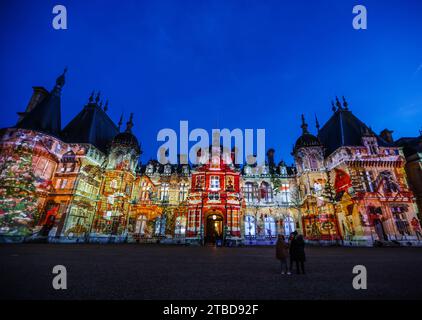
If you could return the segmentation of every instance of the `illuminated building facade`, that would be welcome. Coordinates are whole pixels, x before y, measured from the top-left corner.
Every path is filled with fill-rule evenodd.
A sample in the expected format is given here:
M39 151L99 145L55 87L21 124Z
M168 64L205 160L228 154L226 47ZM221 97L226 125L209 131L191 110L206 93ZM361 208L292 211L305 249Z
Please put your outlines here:
M418 240L417 234L411 224L418 212L414 196L408 185L405 169L406 162L402 149L375 133L351 112L344 97L342 103L336 98L336 104L332 103L333 115L321 129L316 119L317 135L311 134L302 115L302 134L297 141L293 151L297 170L297 176L302 204L300 209L304 235L308 240L321 243L334 241L350 245L372 243L376 240L382 242L414 242Z
M0 148L0 239L6 241L35 241L42 239L52 242L152 242L189 244L224 243L228 245L250 245L273 244L280 233L287 236L294 231L302 232L308 241L367 244L377 240L414 241L416 233L408 225L417 212L412 192L409 191L404 170L405 160L399 147L391 145L375 134L349 111L346 102L343 106L338 102L331 119L321 128L316 136L311 134L303 118L302 134L296 142L293 152L296 167L288 166L282 161L276 164L273 149L268 150L266 163L260 166L247 164L242 167L232 164L231 157L211 149L209 161L199 149L198 165L162 164L153 159L142 165L140 159L142 150L136 137L132 134L133 114L129 118L124 129L122 117L117 125L107 114L108 103L103 104L99 94L92 93L83 109L62 129L61 123L60 96L66 78L63 72L52 90L36 87L25 111L20 113L15 127L1 129Z

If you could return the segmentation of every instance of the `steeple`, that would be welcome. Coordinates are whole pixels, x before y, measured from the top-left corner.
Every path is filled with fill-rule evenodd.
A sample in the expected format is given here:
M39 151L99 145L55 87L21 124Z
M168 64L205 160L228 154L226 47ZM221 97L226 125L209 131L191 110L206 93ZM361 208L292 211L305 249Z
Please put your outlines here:
M123 111L122 113L118 123L118 129L120 133L121 126L123 122Z
M331 108L333 112L336 112L336 108L334 104L333 100L331 100L331 104L332 108Z
M344 96L342 97L343 101L344 110L348 110L348 104Z
M42 101L37 104L28 112L24 116L17 124L16 127L28 129L58 136L60 134L61 126L61 112L60 108L61 102L61 91L65 83L65 76L68 68L65 68L62 74L58 76L54 87L45 97Z
M108 98L105 103L104 108L103 107L104 112L107 112L108 110Z
M342 106L337 96L336 97L336 102L337 110L342 110Z
M301 127L302 129L302 134L306 134L309 133L308 128L308 126L306 122L305 123L305 119L304 114L301 115L302 123Z
M94 99L95 92L93 91L95 90L93 90L90 97L89 96L89 100L88 98L89 103L93 103Z
M131 133L131 132L133 125L133 113L131 113L130 116L129 120L126 125L126 129L125 132Z
M56 80L56 84L52 91L52 94L59 96L60 96L61 90L65 83L65 75L67 72L67 68L66 66L63 72L60 76L58 76Z
M101 91L98 91L98 92L95 99L96 104L98 105L98 104L100 100Z

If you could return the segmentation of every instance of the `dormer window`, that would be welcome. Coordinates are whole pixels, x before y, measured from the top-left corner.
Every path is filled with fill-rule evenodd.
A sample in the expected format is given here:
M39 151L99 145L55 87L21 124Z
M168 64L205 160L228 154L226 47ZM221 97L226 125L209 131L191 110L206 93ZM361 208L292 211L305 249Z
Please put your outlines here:
M252 171L252 170L250 166L245 166L245 167L244 171L246 175L251 175Z
M189 167L186 165L184 165L183 168L183 173L185 174L189 174Z
M147 174L152 174L154 172L154 168L153 165L148 165L146 170Z

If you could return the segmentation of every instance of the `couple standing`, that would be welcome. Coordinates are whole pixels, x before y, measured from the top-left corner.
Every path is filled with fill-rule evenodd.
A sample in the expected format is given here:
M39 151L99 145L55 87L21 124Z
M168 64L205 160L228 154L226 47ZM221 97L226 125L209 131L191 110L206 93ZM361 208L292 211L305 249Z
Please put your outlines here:
M281 263L281 274L286 274L290 275L293 267L293 262L296 262L296 268L297 274L305 274L304 266L304 262L306 261L305 253L304 249L305 243L302 235L298 235L297 231L293 231L290 236L287 244L283 235L279 235L276 245L276 257ZM290 268L288 268L288 258L290 255Z

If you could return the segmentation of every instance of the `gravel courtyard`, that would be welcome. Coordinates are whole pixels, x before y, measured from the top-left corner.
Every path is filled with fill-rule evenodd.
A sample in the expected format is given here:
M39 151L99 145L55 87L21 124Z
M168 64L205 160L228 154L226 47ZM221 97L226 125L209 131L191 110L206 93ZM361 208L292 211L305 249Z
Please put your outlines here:
M69 245L47 244L18 244L16 245L0 245L0 299L7 299L272 299L420 299L422 295L422 248L371 248L307 247L306 275L280 275L279 264L275 259L274 247L253 247L231 248L166 246L152 245L103 245L85 244ZM355 265L365 265L368 273L367 290L354 290L352 286L352 270ZM67 270L67 290L54 290L52 286L53 277L52 270L55 265L64 265Z

